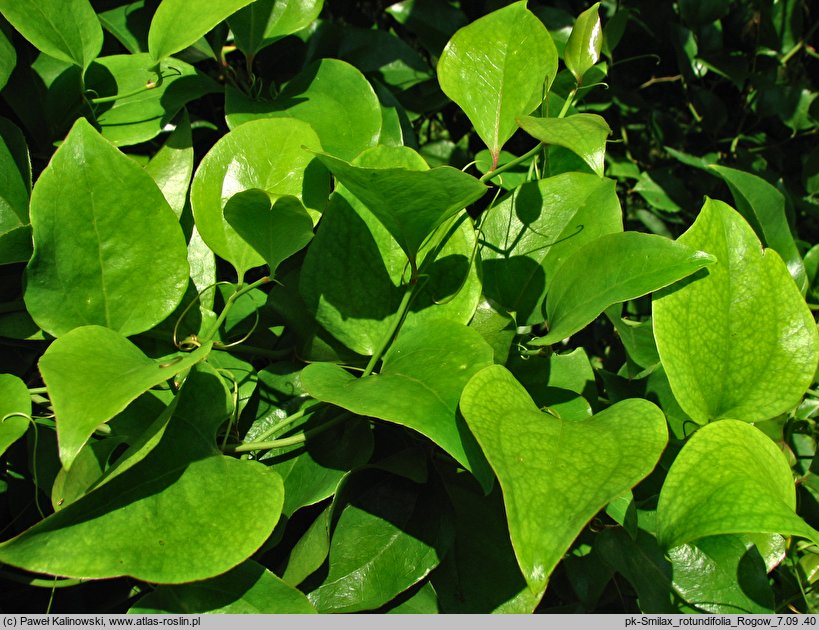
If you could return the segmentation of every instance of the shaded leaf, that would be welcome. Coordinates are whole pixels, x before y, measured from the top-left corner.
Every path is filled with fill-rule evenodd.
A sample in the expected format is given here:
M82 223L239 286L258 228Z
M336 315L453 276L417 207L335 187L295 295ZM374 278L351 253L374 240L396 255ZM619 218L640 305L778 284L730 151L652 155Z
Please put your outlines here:
M182 215L187 199L194 163L194 153L189 118L186 110L184 110L175 128L160 149L144 167L145 171L149 173L155 181L178 218Z
M318 16L323 6L323 0L257 0L231 16L228 21L237 46L243 52L252 58L258 52L281 38L296 32L310 25Z
M0 374L0 456L2 456L9 447L26 433L30 421L26 416L31 416L32 404L28 389L21 379L11 374Z

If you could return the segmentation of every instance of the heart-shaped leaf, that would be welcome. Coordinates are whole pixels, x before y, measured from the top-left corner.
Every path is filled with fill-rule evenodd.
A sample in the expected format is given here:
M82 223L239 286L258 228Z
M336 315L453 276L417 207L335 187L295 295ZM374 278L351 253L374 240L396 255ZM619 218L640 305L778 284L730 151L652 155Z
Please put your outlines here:
M0 13L29 41L40 50L56 59L77 65L84 71L99 53L103 43L103 31L89 0L0 0Z
M540 20L526 8L526 1L520 1L493 12L464 27L455 33L442 53L437 66L438 78L443 92L464 110L493 156L493 169L497 162L501 148L517 129L516 118L530 113L541 101L544 88L548 89L557 72L558 59L556 50L548 31Z
M464 386L474 373L493 363L493 350L475 331L463 325L445 320L431 320L421 326L402 331L384 358L380 374L357 378L335 364L315 363L307 366L302 373L302 384L314 398L332 403L361 415L375 417L409 427L428 437L474 474L485 487L491 486L491 475L473 437L457 415L458 401Z
M181 300L188 282L189 269L184 235L176 217L150 175L99 135L85 119L79 119L38 180L32 193L31 215L35 252L26 269L25 304L31 316L41 328L54 336L60 336L79 326L97 324L111 328L127 336L149 330L173 312Z
M15 442L25 434L29 426L32 407L31 399L25 383L19 378L11 374L0 374L0 456Z
M246 5L250 4L254 0L162 0L152 19L148 36L148 48L153 62L157 63L163 59L193 44L219 23Z
M270 269L270 274L274 275L280 263L305 247L313 237L313 220L297 197L289 196L278 197L273 203L265 191L253 188L236 194L227 203L224 210L225 218L231 226L257 253L263 257Z
M598 2L579 15L564 48L564 59L566 66L574 76L579 86L582 82L583 76L599 59L602 48L603 38L603 32L598 13L600 3Z
M321 161L343 185L359 199L381 222L395 239L411 261L415 261L423 242L435 229L468 205L479 199L488 190L479 180L457 169L447 166L424 170L401 168L372 168L358 167L326 154L317 154Z
M254 188L265 191L272 198L287 195L295 196L308 208L316 210L324 205L328 189L327 174L311 164L315 157L301 147L318 149L320 145L316 134L307 123L290 118L274 118L249 122L224 135L205 156L196 172L191 189L191 203L196 224L205 243L218 255L233 264L240 277L250 268L265 264L265 260L230 225L223 216L224 207L235 194Z
M686 244L659 236L635 232L623 232L603 236L575 250L557 270L547 297L547 319L550 329L547 335L531 342L536 345L548 345L559 341L581 330L611 305L644 295L673 283L714 262L714 256Z
M606 139L611 133L611 129L603 118L597 114L573 114L564 118L538 118L527 116L519 118L518 122L521 128L535 138L546 144L561 146L577 154L601 177L603 176Z
M316 612L309 600L301 592L285 583L274 574L258 563L248 560L224 574L205 581L179 585L161 586L135 603L129 610L129 614L307 614Z
M668 441L665 417L655 405L643 399L624 400L586 420L566 421L540 412L524 387L502 366L494 365L477 372L464 389L460 404L463 415L497 476L503 491L511 540L519 563L531 591L540 598L553 570L586 523L605 505L634 486L652 471Z
M364 150L375 145L379 140L382 124L381 106L372 86L360 70L346 62L336 59L322 59L311 64L287 83L283 87L272 102L250 98L235 88L228 88L226 95L226 119L230 127L234 128L248 121L271 117L292 117L309 123L319 137L323 149L333 155L346 160L352 160ZM344 124L339 124L339 120L344 120Z
M251 58L264 48L282 38L305 28L317 18L323 6L324 0L257 0L249 5L241 9L228 19L237 47Z
M762 240L764 245L775 250L785 262L791 275L804 294L808 284L804 263L800 255L791 232L786 213L785 197L779 190L760 177L753 174L719 165L711 165L710 169L718 174L727 184L735 201L736 208L754 229L758 237Z
M216 432L232 410L231 397L220 376L204 363L192 369L179 395L183 396L161 442L143 461L108 483L91 492L0 546L0 562L35 572L80 578L105 578L127 576L154 583L182 583L205 579L224 573L247 559L270 535L280 515L283 498L282 479L260 463L225 457L215 446Z
M771 418L796 406L813 380L819 358L819 336L811 313L778 254L772 250L763 250L751 227L737 212L722 202L708 199L693 226L679 238L679 242L715 255L718 262L708 268L707 276L700 274L653 297L654 331L659 353L674 394L683 410L700 424L719 417L754 421Z
M672 464L662 488L657 508L657 527L659 540L667 549L708 536L723 534L764 533L803 536L819 544L819 533L795 514L796 494L792 473L786 458L773 442L756 427L737 420L719 420L700 429L690 438Z
M98 426L106 422L125 409L127 405L147 390L188 369L209 354L211 344L206 344L194 351L163 362L151 359L119 333L100 326L84 326L73 330L51 344L39 361L39 367L53 404L56 420L60 459L65 468L69 469L74 458Z
M543 303L557 271L569 255L580 246L603 235L622 231L622 213L615 189L614 181L587 174L572 172L522 185L509 196L497 203L486 215L482 225L481 259L485 294L514 314L519 325L541 324L546 318Z

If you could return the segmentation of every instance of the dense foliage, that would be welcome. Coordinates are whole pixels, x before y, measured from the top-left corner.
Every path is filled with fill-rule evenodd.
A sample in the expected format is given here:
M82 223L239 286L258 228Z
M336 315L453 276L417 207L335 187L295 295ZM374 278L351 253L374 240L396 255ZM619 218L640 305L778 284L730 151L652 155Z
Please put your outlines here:
M5 612L806 612L819 610L819 461L816 457L819 267L819 56L814 47L819 16L807 0L442 1L260 0L0 0L0 500L0 608Z

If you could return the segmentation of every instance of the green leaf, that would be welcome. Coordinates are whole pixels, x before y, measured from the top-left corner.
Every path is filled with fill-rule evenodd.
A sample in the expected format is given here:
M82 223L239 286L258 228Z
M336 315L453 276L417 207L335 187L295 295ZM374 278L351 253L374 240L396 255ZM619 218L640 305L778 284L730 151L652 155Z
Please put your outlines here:
M25 434L29 426L32 407L31 399L27 387L21 379L11 374L0 374L0 457L15 442Z
M98 134L86 120L79 119L34 186L31 202L31 218L35 252L26 269L25 303L31 316L42 329L57 337L81 325L97 324L109 327L127 336L148 330L166 318L180 303L188 281L187 251L183 234L174 214L150 176Z
M17 58L15 49L4 32L0 29L0 91L4 88L12 72L16 65Z
M485 294L516 316L519 325L533 325L545 321L543 303L557 270L571 253L584 244L603 235L622 231L622 213L613 180L602 179L590 174L567 173L523 185L489 211L482 225L483 236L481 252Z
M670 550L668 554L672 564L675 590L686 602L698 610L718 614L772 614L774 610L774 595L769 584L765 563L757 548L748 544L739 536L713 536L699 540L694 544L682 545Z
M378 143L381 130L382 117L380 104L372 86L358 69L343 61L335 59L322 59L311 64L284 86L273 102L252 100L236 89L228 88L225 107L227 123L232 129L251 120L273 117L292 117L309 123L318 136L324 151L346 160L351 160L365 149Z
M84 71L99 53L103 43L103 32L94 10L88 0L0 0L0 13L30 42L37 48L52 57L78 66Z
M224 211L225 219L241 238L263 257L270 270L270 275L274 275L280 263L305 247L313 237L313 221L298 198L291 196L282 196L271 203L271 199L265 191L253 188L236 194L226 203Z
M182 399L159 445L138 465L0 546L0 562L31 571L55 575L90 579L126 576L153 583L182 583L206 579L223 573L247 559L270 535L278 519L284 495L280 478L257 462L224 457L215 446L216 432L231 411L231 397L220 376L204 363L193 368L180 393Z
M328 574L323 583L307 595L319 612L355 612L378 608L425 577L440 561L449 545L450 534L447 530L446 511L433 493L420 491L419 487L404 479L390 475L373 481L352 494L341 511L331 539Z
M657 508L657 523L658 537L662 545L669 549L704 537L725 534L765 533L802 536L817 543L819 533L795 514L796 494L790 466L779 448L756 427L737 420L721 420L702 427L690 438L672 464L662 488Z
M40 370L49 392L56 418L61 462L66 469L70 469L71 463L96 428L112 418L145 391L169 379L205 358L210 350L210 344L206 344L192 353L179 355L163 362L151 359L118 332L99 326L83 326L73 330L52 343L39 361Z
M205 243L218 255L233 264L240 277L250 268L265 264L265 260L233 229L223 216L223 209L230 198L243 191L254 188L266 191L271 198L287 195L296 196L307 208L317 210L326 201L327 175L311 163L316 158L301 147L319 148L319 140L308 124L291 118L277 118L249 122L224 135L205 156L195 174L191 190L191 203L196 224Z
M163 145L145 166L144 170L151 175L178 218L182 215L187 199L194 163L194 152L189 118L186 110L183 110L181 117Z
M598 2L579 15L577 19L564 49L564 59L566 66L575 78L577 84L581 85L584 74L598 62L602 48L603 38L603 33L598 11L600 3Z
M602 178L605 165L604 160L606 140L611 133L611 129L601 116L594 114L576 114L563 118L537 118L529 116L518 118L518 123L522 129L538 140L546 144L561 146L579 155L594 171L598 175Z
M475 178L454 168L446 166L433 169L385 168L372 168L358 167L326 154L318 154L318 158L347 189L354 195L377 217L399 244L410 260L415 261L423 242L435 229L468 205L482 197L487 188Z
M246 55L252 58L261 50L280 39L303 29L311 24L318 16L323 6L323 0L257 0L234 14L228 20L237 47Z
M659 236L635 232L623 232L600 237L575 250L557 271L548 295L547 307L548 335L533 341L534 345L547 345L555 343L581 330L611 305L641 296L671 284L714 262L714 256L686 244Z
M85 79L86 87L94 98L109 98L122 96L111 101L95 104L95 116L102 135L117 146L127 146L151 140L165 130L184 105L209 93L222 91L218 84L192 66L177 59L164 60L159 65L158 71L162 73L163 79L157 83L157 72L150 68L151 59L147 53L116 55L98 58L88 69ZM155 83L155 88L147 88Z
M444 320L430 320L422 325L402 331L385 356L380 374L357 378L338 366L326 363L315 363L307 366L301 375L304 388L314 397L349 410L359 415L375 417L409 427L428 437L451 455L478 478L484 487L491 486L491 475L477 445L457 414L458 401L464 386L475 373L493 362L493 350L475 331L461 324Z
M526 8L526 1L514 3L479 19L456 32L442 53L437 66L438 78L443 92L465 111L480 137L492 153L495 164L502 147L517 129L516 118L530 113L541 101L544 89L548 89L557 72L558 59L555 47L547 30L540 20Z
M145 8L145 0L138 0L98 13L98 17L104 29L118 40L128 52L133 53L148 52L147 37L154 6Z
M161 586L139 600L128 610L130 614L305 614L317 612L303 594L254 561L248 560L224 574L204 581L181 585Z
M609 502L629 490L652 471L667 442L666 422L662 412L649 401L637 399L622 401L586 420L566 421L541 413L527 392L505 367L494 365L477 372L464 389L460 404L462 413L498 478L503 492L512 545L531 592L538 598L543 594L551 574L563 555L592 516Z
M727 184L735 201L737 210L753 228L763 245L776 251L782 258L800 290L804 293L808 285L805 266L794 241L786 215L785 198L781 192L762 178L752 174L718 165L711 165L710 169L716 172Z
M158 63L163 59L193 44L222 21L246 5L250 4L253 0L162 0L153 17L148 36L148 48L154 64Z
M680 16L687 25L695 27L699 27L715 21L723 17L729 13L731 4L729 0L680 0L679 5Z
M403 0L388 7L386 11L400 23L417 36L421 45L429 51L434 57L440 57L441 53L449 40L456 30L466 25L466 17L462 11L447 3L442 3L435 0Z
M359 354L372 355L392 326L395 312L405 292L406 256L387 230L373 214L347 190L339 187L324 212L316 237L307 252L301 277L300 291L319 323L337 339ZM445 318L465 324L473 317L481 292L481 285L476 266L471 264L475 248L476 235L468 216L462 214L441 225L419 253L420 264L429 270L429 279L414 298L406 322L413 325L431 319ZM363 153L354 161L357 166L401 167L414 168L424 165L423 158L407 147L376 147ZM444 243L438 252L438 245L443 239Z
M330 522L332 514L332 509L336 504L332 503L323 510L309 526L299 540L293 545L282 576L284 582L294 587L299 585L308 577L321 567L329 552L330 540Z
M496 486L488 497L474 484L468 484L461 478L447 479L446 490L452 502L455 518L455 537L452 548L431 578L444 613L486 614L491 613L531 613L538 604L538 598L531 593L517 564L509 537L501 492Z
M672 389L683 410L699 424L718 418L734 418L751 422L768 419L795 407L813 380L819 358L819 339L813 317L778 254L770 249L763 252L754 231L739 214L724 203L708 199L692 227L678 241L715 255L718 262L682 284L656 295L653 303L655 340Z

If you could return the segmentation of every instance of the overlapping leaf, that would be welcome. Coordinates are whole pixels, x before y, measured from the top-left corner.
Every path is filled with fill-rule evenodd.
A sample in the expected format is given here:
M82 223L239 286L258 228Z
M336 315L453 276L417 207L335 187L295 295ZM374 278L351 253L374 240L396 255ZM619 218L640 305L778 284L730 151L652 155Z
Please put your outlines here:
M0 374L0 457L15 442L25 434L30 422L29 418L32 410L31 398L24 382L12 374Z
M317 18L323 6L324 0L257 0L231 16L228 21L238 48L251 58L262 49L282 38L306 27Z
M611 129L601 116L594 114L575 114L564 118L538 118L527 116L519 118L518 122L522 129L537 139L546 144L561 146L577 154L601 177L603 176L606 139L611 133Z

